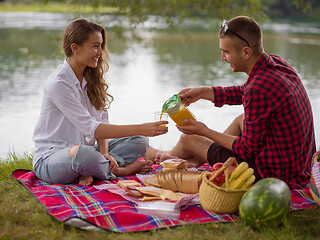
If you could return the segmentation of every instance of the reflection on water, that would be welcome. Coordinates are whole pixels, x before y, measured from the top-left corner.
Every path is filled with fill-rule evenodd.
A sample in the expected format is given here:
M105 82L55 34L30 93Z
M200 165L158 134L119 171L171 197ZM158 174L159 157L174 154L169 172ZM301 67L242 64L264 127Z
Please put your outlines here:
M142 41L130 39L117 39L110 35L109 48L111 57L110 68L106 78L110 85L110 93L116 97L110 109L110 119L112 123L125 124L153 121L153 112L160 110L164 101L169 97L183 88L201 85L220 85L224 86L242 84L248 77L242 73L233 73L226 63L220 61L220 53L216 31L206 31L181 34L165 32L151 33L146 31L141 33ZM0 129L3 137L0 146L0 158L4 158L10 149L21 153L25 151L32 152L33 145L32 134L39 114L43 88L48 76L62 61L63 57L56 57L59 51L57 47L62 31L72 16L59 14L33 14L28 17L9 13L4 18L1 12L0 19ZM292 34L292 29L301 29L294 25L289 25L290 31L282 31L275 33L267 31L264 36L264 45L267 53L273 53L283 57L295 67L301 77L309 95L314 113L317 144L318 149L320 142L320 83L320 70L318 60L320 52L320 33L312 34L309 30L302 34L297 31ZM234 117L242 112L242 106L226 106L222 108L216 108L208 102L201 101L190 106L191 111L196 115L197 119L204 122L210 127L219 131L224 130ZM149 139L154 147L166 150L172 147L178 139L180 134L176 129L173 122L169 123L169 134ZM311 24L303 29L313 29L315 25Z

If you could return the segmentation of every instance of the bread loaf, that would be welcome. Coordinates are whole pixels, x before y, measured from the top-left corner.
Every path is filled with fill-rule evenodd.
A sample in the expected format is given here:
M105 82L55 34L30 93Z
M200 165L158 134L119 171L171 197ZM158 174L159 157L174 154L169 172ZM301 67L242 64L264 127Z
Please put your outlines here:
M145 185L152 186L159 186L162 188L174 191L174 192L191 193L197 193L199 192L199 188L202 180L202 173L200 172L184 171L174 171L164 172L160 171L155 174L155 177L146 178L144 182Z

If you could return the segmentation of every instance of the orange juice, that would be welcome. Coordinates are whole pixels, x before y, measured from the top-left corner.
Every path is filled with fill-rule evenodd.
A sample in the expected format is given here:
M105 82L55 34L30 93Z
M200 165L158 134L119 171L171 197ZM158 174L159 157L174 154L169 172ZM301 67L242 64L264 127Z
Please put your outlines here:
M164 113L163 111L160 116L160 122L162 119L162 117ZM159 127L166 127L166 125L159 125Z
M170 117L177 125L182 126L186 126L189 125L184 122L185 119L188 119L196 121L196 118L194 116L186 107L182 106L181 106L179 110L176 112L172 114L169 114Z
M155 112L154 113L154 120L157 121L167 121L168 119L168 113L166 113L161 111L157 111ZM166 126L164 123L163 125L159 125L159 127L166 127Z

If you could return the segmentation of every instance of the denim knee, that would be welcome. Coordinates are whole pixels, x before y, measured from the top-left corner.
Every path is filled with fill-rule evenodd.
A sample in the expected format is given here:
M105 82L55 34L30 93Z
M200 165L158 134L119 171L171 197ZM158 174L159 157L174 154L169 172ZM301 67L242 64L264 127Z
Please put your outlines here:
M149 138L145 137L146 136L137 135L130 138L132 139L130 140L134 141L134 145L135 144L137 148L137 153L138 151L141 155L142 156L146 153L147 149L149 146Z
M79 144L79 146L78 150L76 154L72 160L72 168L73 170L81 175L88 176L93 176L100 179L108 179L116 177L111 173L109 166L109 160L108 160L99 152L92 146L88 146L81 144Z

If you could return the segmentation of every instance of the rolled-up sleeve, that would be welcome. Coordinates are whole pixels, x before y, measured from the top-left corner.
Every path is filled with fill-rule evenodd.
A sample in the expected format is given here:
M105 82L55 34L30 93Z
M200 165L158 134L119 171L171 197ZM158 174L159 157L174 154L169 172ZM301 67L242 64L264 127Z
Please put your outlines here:
M226 104L231 105L241 105L242 103L242 98L243 86L222 87L217 86L219 87L213 87L214 97L214 103L216 107L221 107Z

